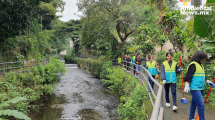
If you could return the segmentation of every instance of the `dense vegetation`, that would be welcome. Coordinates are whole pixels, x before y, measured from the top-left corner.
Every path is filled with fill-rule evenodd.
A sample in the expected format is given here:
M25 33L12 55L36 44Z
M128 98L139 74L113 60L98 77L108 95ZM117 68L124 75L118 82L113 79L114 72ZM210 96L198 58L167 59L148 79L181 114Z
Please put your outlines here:
M215 20L215 12L211 10L210 15L196 15L190 16L181 14L177 6L177 0L78 0L78 8L83 14L80 20L72 20L65 22L59 20L60 16L56 15L57 12L63 12L65 3L61 0L1 0L0 3L0 62L17 61L37 59L42 59L51 56L58 55L62 50L67 50L66 63L77 62L81 67L86 69L97 77L102 79L105 84L112 92L117 93L120 97L121 104L117 110L119 114L120 119L141 119L146 117L143 101L145 97L145 92L139 84L138 80L130 76L126 78L124 72L118 68L111 68L111 61L103 62L111 58L116 59L119 55L132 54L135 52L141 53L141 57L146 57L146 54L151 54L156 56L156 60L161 63L165 60L165 51L162 51L163 46L170 40L174 48L167 50L175 54L173 59L179 63L179 55L183 58L182 64L184 69L183 74L187 72L186 68L189 63L192 56L197 50L201 50L207 53L210 59L204 64L206 72L207 78L212 81L215 73ZM56 59L52 59L50 63L45 66L32 67L30 72L17 74L11 73L0 79L1 93L0 116L5 119L9 114L21 119L29 119L25 115L28 109L32 107L30 103L36 100L42 95L50 94L56 83L56 73L65 71L64 67ZM84 55L103 56L96 60L71 58L71 56ZM209 98L210 103L215 106L215 89L213 89ZM206 6L214 6L215 0L207 0ZM154 51L156 46L161 46L161 51ZM181 87L180 76L178 76L178 87ZM72 50L69 45L70 40L74 45ZM209 88L208 84L205 91L207 92Z
M37 67L33 67L32 66L31 71L24 73L19 73L17 74L12 72L7 74L5 77L1 77L0 80L0 104L0 118L8 118L8 116L14 116L17 118L24 119L25 117L26 119L25 114L27 114L28 109L37 107L34 104L32 104L42 96L45 95L50 95L54 89L55 88L55 84L59 81L57 74L58 73L64 74L66 71L63 63L61 63L58 59L54 58L51 58L50 62L44 66L40 63Z
M71 20L67 22L63 22L59 20L59 16L56 15L57 12L63 12L65 3L61 0L23 0L19 1L15 0L2 0L0 3L1 10L0 11L0 17L1 15L0 24L0 62L16 61L36 59L41 59L48 56L52 55L56 55L60 52L71 47L69 45L70 40L76 43L75 46L76 49L79 48L79 42L77 41L79 36L79 32L81 28L80 21L78 20ZM72 52L71 50L67 53L71 54Z

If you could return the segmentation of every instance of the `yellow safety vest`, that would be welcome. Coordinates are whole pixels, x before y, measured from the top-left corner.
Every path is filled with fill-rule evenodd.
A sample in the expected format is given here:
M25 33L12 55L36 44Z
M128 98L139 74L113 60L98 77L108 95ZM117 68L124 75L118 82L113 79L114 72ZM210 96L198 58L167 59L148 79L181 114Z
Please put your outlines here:
M165 73L166 83L172 83L170 82L175 83L177 83L176 71L175 73L177 63L174 61L172 61L171 69L168 62L169 61L165 61L164 63L163 61L163 64L165 68Z
M118 63L121 63L121 58L118 58Z
M158 75L156 68L156 61L152 61L152 65L149 60L146 64L148 68L148 72L149 71L151 75Z
M195 62L191 62L188 66L187 71L188 69L191 64L195 64L196 68L195 74L194 72L192 79L191 77L191 81L189 85L189 86L191 90L203 90L205 87L205 72L203 67L198 63L194 61Z

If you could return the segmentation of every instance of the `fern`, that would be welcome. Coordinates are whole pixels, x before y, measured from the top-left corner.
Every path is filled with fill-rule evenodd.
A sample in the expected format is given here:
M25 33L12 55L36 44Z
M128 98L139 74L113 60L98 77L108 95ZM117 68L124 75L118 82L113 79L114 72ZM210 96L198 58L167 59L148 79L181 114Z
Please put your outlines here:
M17 97L15 98L10 100L2 103L0 105L0 109L4 109L2 108L10 106L11 103L16 103L20 101L27 100L27 98L23 97Z
M0 110L0 116L14 116L16 118L20 119L31 120L31 118L30 118L26 115L23 113L16 110ZM1 120L1 117L0 119Z

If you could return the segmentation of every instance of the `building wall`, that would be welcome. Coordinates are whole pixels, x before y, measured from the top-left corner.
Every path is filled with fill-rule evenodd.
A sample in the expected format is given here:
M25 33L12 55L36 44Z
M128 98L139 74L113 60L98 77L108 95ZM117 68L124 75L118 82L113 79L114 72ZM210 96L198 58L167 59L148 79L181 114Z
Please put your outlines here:
M173 45L170 41L169 39L164 45L162 49L163 50L167 52L169 49L173 49ZM156 44L155 51L156 52L160 52L161 50L161 46ZM148 60L148 57L149 55L153 57L152 58L156 59L154 54L147 54L146 56L146 60Z
M162 49L163 50L167 52L169 49L173 49L173 45L170 41L169 39L164 45ZM156 52L162 51L161 50L161 49L160 45L157 45L156 43Z
M60 55L66 55L67 51L65 50L63 51L62 52L61 50Z

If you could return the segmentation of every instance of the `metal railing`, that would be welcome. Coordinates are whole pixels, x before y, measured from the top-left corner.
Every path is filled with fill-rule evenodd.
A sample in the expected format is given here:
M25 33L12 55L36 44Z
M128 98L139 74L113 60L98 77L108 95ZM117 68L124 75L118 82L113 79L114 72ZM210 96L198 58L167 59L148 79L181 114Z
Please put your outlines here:
M118 60L114 59L112 59L113 65L115 65L119 66L119 65L123 67L125 71L135 76L140 80L147 91L148 95L149 98L153 108L150 118L150 120L162 120L164 119L164 115L163 98L163 86L156 81L151 75L147 69L141 65L137 65L130 62L129 64L128 64L122 60L123 61L119 64L118 65ZM149 76L154 83L154 84L158 86L157 92L155 95L155 92L151 86L149 82ZM139 77L138 77L133 73L134 71L137 72L139 72ZM130 67L132 65L139 68L138 70ZM154 97L155 101L154 103L153 99ZM146 85L145 83L147 83L147 87ZM125 64L122 64L123 63ZM130 66L127 66L128 65Z
M11 71L15 73L25 72L31 70L27 68L30 68L28 67L36 66L40 64L45 65L49 62L50 59L48 57L47 59L39 60L32 60L26 61L10 62L6 62L0 63L0 76L3 76L7 74L5 73L11 72Z

